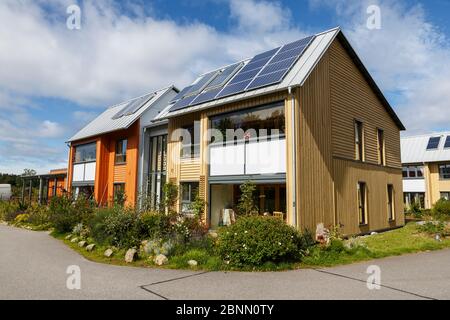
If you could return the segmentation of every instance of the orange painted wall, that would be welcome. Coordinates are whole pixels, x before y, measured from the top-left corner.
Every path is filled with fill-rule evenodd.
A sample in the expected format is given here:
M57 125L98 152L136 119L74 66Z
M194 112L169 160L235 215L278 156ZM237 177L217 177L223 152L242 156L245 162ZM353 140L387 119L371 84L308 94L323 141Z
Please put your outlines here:
M56 195L58 196L62 196L64 192L66 184L66 178L57 178L56 185L57 186L56 191ZM54 179L52 179L50 178L48 182L48 192L47 196L49 200L50 199L53 197L53 190L55 183Z
M83 144L91 142L96 142L97 149L96 160L96 172L94 190L94 196L99 205L112 205L114 197L113 193L114 189L114 183L125 183L125 191L127 198L126 205L130 206L134 206L138 198L137 191L138 157L139 159L139 134L140 126L138 120L128 129L106 134L90 139L83 140L72 143L69 153L68 184L68 190L72 192L72 185L74 150L77 145ZM126 164L115 165L115 153L116 141L121 139L128 139L127 148L127 159Z

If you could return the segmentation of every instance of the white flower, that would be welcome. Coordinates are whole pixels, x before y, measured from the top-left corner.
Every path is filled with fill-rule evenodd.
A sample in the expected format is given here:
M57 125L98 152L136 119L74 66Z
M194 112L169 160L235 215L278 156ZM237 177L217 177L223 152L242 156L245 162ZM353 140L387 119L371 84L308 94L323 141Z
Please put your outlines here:
M281 242L278 242L279 246L283 245L281 243Z

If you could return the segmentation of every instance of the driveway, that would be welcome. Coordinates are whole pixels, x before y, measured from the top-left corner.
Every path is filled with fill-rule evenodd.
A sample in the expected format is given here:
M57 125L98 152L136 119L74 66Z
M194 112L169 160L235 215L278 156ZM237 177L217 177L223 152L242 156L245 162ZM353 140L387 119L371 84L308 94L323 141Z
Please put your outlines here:
M260 273L218 272L199 272L140 268L105 265L89 261L44 232L36 232L0 225L0 299L171 299L215 299L219 300L250 299L450 299L450 250L446 250L394 257L368 262L333 268ZM68 275L65 270L72 265L79 266L81 271L81 290L69 290L66 286ZM381 271L381 289L368 290L366 282L368 276L366 272L369 265L378 265Z

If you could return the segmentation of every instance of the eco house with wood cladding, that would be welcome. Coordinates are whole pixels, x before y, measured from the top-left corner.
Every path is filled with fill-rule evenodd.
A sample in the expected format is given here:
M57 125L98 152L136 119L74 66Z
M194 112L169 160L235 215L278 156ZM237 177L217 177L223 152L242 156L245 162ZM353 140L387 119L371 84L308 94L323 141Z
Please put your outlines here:
M402 191L402 170L400 152L400 131L405 128L340 29L336 28L260 54L252 58L206 73L177 95L166 110L157 116L156 120L168 119L167 180L178 185L181 191L177 206L181 213L188 214L196 192L206 201L205 220L212 229L222 225L225 211L235 210L240 196L240 185L248 180L256 184L255 202L259 214L276 215L297 228L314 230L321 223L328 227L340 224L343 234L358 234L404 226ZM179 135L180 129L190 133L188 138Z

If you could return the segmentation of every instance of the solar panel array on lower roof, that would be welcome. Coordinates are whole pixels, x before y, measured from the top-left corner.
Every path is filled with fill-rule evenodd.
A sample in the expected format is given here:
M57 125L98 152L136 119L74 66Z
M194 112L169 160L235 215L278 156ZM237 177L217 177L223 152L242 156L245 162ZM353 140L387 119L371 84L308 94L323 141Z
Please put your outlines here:
M128 102L125 106L121 108L122 109L111 118L115 120L120 118L124 116L128 116L133 114L135 113L141 108L150 100L156 95L153 93L135 99Z
M255 56L244 66L240 63L233 65L221 70L212 72L207 74L192 85L182 90L172 102L176 102L170 110L171 112L183 109L192 106L248 91L279 83L280 83L312 42L315 36L311 36L262 53Z

